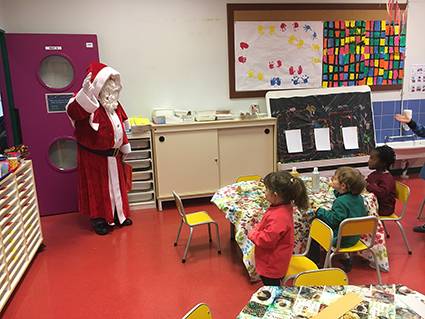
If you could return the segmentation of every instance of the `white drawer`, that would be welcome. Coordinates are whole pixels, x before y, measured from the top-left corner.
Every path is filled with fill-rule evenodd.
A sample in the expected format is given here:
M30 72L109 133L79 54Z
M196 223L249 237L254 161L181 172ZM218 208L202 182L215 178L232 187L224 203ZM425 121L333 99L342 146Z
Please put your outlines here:
M152 165L150 159L146 159L148 160L131 160L126 162L131 165L133 169L142 170L150 170Z
M148 150L136 150L134 151L133 151L127 155L126 160L143 159L147 159L151 158L151 152Z
M152 182L134 181L132 183L132 191L148 191L153 190L153 184Z
M136 150L139 149L149 149L150 147L150 140L148 139L131 139L133 140L129 140L130 146L131 144L132 149Z
M147 181L152 179L153 177L152 172L137 171L133 171L132 176L133 181Z
M128 199L130 203L139 202L145 202L150 201L154 199L154 194L151 192L132 192L128 193Z

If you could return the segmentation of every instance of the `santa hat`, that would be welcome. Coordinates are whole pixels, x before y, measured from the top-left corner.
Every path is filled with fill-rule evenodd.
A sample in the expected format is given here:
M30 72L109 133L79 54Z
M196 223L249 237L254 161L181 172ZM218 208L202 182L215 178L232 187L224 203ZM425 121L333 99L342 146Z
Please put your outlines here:
M96 98L99 98L99 94L107 80L109 79L111 75L113 75L117 77L120 84L121 86L120 74L119 72L112 68L102 63L98 62L93 62L88 66L87 70L87 74L91 73L91 81L93 85L94 89L94 94Z

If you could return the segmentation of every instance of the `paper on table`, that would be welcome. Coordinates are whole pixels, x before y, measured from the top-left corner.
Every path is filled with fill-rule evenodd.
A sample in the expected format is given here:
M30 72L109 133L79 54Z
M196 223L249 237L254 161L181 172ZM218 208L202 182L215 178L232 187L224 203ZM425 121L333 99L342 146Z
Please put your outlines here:
M297 130L286 130L285 133L287 148L288 149L288 153L294 153L301 152L303 151L301 135L301 130L299 129L295 129Z
M347 294L333 302L327 307L321 311L315 316L311 319L337 319L341 317L346 313L362 302L362 297L355 293L347 293Z
M409 295L405 296L401 295L397 295L397 299L398 298L405 304L419 315L424 318L425 318L425 304L423 303L418 299L414 296Z
M359 148L358 141L358 131L357 127L343 127L342 129L344 145L345 149L349 150L352 149L357 149Z
M314 131L316 150L319 151L330 151L331 149L329 133L329 128L315 128Z

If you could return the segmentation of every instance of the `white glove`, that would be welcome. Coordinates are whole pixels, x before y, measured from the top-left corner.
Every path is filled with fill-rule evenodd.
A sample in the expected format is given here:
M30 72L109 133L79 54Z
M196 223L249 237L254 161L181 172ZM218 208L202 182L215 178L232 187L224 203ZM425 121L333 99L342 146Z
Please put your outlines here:
M91 71L86 77L83 82L82 87L83 92L89 97L95 96L94 95L93 90L94 92L94 87L90 80L92 75Z

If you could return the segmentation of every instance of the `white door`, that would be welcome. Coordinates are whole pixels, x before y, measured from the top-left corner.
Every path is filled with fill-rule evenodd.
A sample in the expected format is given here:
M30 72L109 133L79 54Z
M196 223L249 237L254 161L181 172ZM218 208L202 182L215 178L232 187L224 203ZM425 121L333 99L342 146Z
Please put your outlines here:
M171 198L173 190L183 196L190 195L214 193L219 188L218 165L218 157L217 130L201 130L199 131L191 131L159 133L155 134L155 146L156 170L158 185L158 198Z

